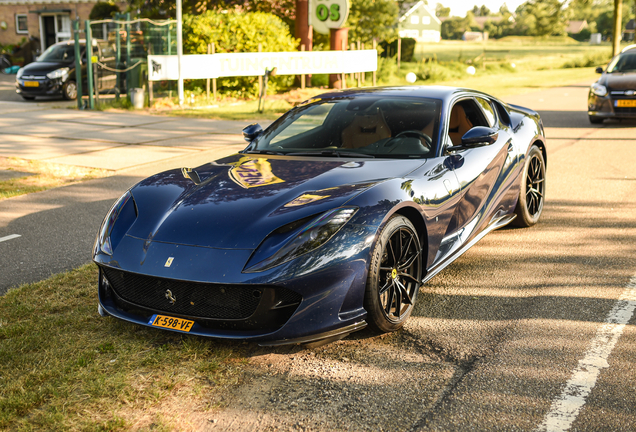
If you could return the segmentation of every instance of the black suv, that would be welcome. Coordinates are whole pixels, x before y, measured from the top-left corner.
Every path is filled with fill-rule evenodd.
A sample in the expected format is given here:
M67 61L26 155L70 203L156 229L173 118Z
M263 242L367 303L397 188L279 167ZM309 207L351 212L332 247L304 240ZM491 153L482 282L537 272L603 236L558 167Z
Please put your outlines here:
M16 76L16 92L26 100L32 100L39 96L49 96L60 95L69 101L77 98L77 88L75 72L75 48L73 40L53 44L34 62L27 65L19 70ZM93 40L93 55L97 54L98 60L102 63L114 69L116 61L114 49L106 42ZM96 88L101 92L112 90L116 85L116 78L115 73L99 67ZM82 61L82 81L84 92L87 88L86 73L86 45L83 39L80 43L80 49Z

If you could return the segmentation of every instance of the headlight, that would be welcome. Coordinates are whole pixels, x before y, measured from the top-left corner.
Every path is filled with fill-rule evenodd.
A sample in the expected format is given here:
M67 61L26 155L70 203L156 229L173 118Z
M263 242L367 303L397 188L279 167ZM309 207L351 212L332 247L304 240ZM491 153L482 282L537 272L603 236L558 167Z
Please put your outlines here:
M591 87L591 91L596 95L601 97L606 96L608 92L606 87L600 84L596 83L593 83Z
M16 75L16 79L20 79L23 76L24 70L23 68L20 68L17 73Z
M282 264L316 249L331 239L351 218L356 213L357 208L348 207L331 210L314 219L310 222L290 240L271 256L246 269L245 272L256 272L263 271Z
M62 81L65 81L68 77L69 72L69 68L68 67L64 67L51 72L46 75L49 79L57 79L62 78Z
M104 253L112 256L114 249L137 216L136 207L131 193L128 191L114 203L102 224L96 242L94 250L96 254L100 250ZM119 219L119 223L116 230L116 223Z

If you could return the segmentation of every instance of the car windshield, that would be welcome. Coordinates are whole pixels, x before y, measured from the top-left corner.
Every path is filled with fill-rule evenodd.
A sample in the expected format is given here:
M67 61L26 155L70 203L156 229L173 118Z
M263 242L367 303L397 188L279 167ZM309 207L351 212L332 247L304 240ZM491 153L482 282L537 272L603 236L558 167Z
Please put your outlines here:
M52 45L38 58L37 62L59 62L70 61L74 59L74 44L63 44L61 45Z
M636 52L627 52L621 54L613 59L607 68L607 72L611 73L616 72L636 72Z
M441 110L441 101L433 99L400 97L394 98L363 96L361 97L345 97L323 101L317 100L293 109L267 129L265 133L258 137L250 152L335 157L372 157L415 158L428 157L435 153Z

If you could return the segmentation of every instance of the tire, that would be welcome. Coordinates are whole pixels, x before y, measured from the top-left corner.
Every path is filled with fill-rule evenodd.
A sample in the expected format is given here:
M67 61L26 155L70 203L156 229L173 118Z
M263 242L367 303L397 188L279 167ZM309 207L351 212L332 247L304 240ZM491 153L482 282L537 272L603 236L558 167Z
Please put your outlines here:
M595 124L599 124L603 123L604 118L590 115L588 116L590 123Z
M31 101L35 100L35 98L36 97L32 96L21 95L21 96L24 100Z
M69 80L63 85L62 90L62 95L65 100L75 100L77 97L77 87L76 82L72 80Z
M422 256L419 238L413 225L405 216L397 215L389 220L380 233L376 244L372 252L364 299L364 306L367 312L367 321L370 327L377 331L384 332L392 332L401 328L410 315L414 306L421 283L422 265Z
M526 159L521 178L521 184L518 201L515 211L517 218L513 221L514 225L522 227L529 227L537 223L541 215L545 199L546 181L545 175L546 171L545 161L541 150L534 144L530 150Z

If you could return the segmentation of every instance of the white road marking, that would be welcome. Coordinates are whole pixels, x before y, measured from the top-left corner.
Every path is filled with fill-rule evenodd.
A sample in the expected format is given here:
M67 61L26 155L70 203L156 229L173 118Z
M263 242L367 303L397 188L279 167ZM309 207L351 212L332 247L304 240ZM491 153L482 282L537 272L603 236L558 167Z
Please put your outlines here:
M2 237L0 237L0 242L2 242L10 240L16 238L20 237L22 236L17 234L13 234L8 236Z
M636 306L636 276L633 276L627 286L625 290L610 312L603 325L599 329L590 347L574 372L560 396L552 403L551 408L543 422L537 429L538 431L557 432L563 432L568 430L584 405L587 397L595 385L601 369L609 367L607 360L623 331L625 326L632 317Z

